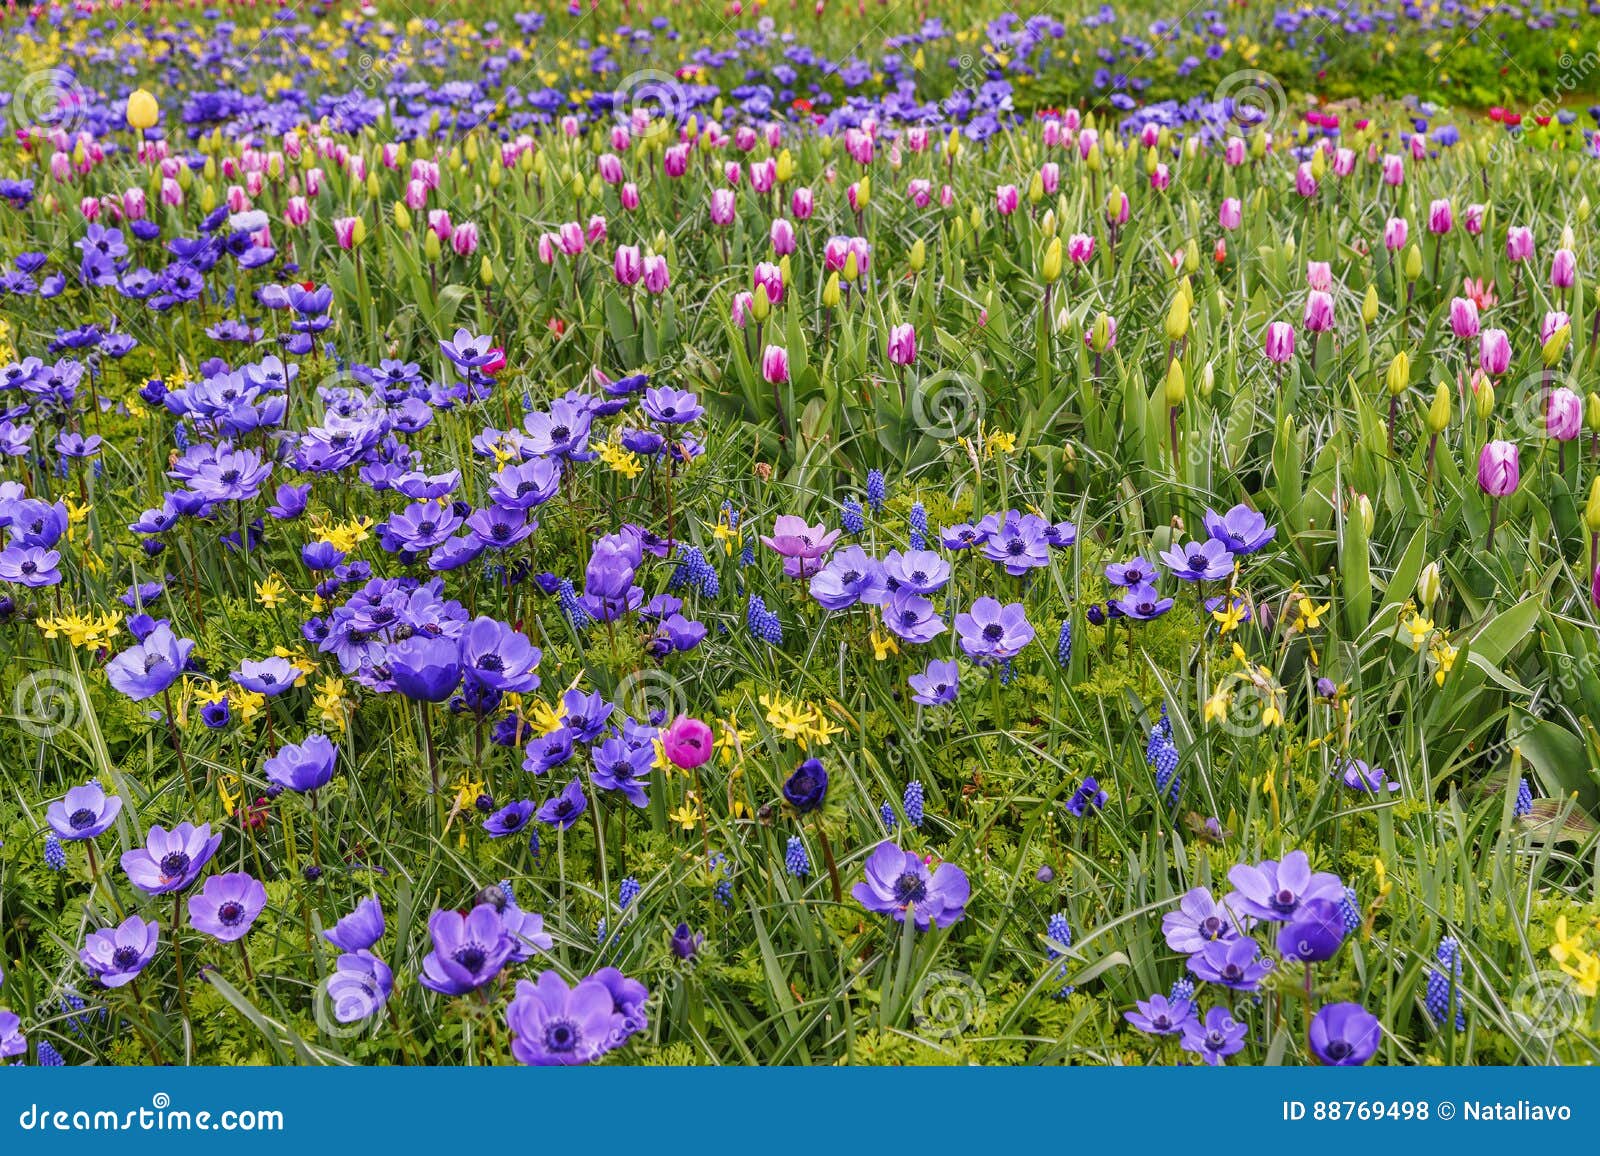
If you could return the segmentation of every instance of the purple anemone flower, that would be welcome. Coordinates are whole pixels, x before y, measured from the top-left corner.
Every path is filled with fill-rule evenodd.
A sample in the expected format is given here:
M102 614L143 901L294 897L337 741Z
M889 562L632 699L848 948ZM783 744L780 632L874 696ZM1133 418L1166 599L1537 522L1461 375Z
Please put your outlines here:
M445 995L460 995L480 987L494 979L508 960L517 943L507 934L500 912L492 904L478 904L467 916L453 910L435 911L428 922L434 949L425 957L419 980L425 987Z
M20 1017L15 1013L7 1009L0 1009L0 1059L24 1055L27 1050L27 1040L20 1030Z
M1203 543L1192 541L1184 545L1175 545L1160 554L1161 559L1173 576L1181 580L1193 582L1218 580L1227 577L1233 570L1234 556L1223 542L1213 538Z
M612 737L591 749L593 768L591 779L594 786L603 790L618 791L634 806L642 808L650 804L645 791L655 759L654 746L650 744L631 746L622 738Z
M199 892L188 899L188 912L191 925L196 929L222 942L233 942L243 937L266 906L267 894L264 885L247 873L237 872L209 877Z
M1003 606L995 598L985 596L976 600L970 611L957 614L955 623L963 650L974 660L994 662L1015 657L1034 637L1035 631L1026 619L1023 604L1017 601Z
M1232 553L1238 555L1253 553L1271 542L1275 536L1275 528L1268 526L1264 515L1241 503L1221 515L1208 508L1204 517L1204 525L1211 538L1218 540Z
M182 674L194 645L193 640L176 638L168 625L163 624L158 626L138 644L120 653L107 664L107 674L112 686L134 701L144 700L165 692Z
M387 661L395 687L407 698L435 703L445 701L455 690L462 676L459 648L455 640L422 631L387 649Z
M1046 537L1048 523L1036 514L1023 514L1013 510L1007 512L1003 522L993 529L980 548L985 557L1004 566L1009 575L1021 576L1031 569L1046 566L1049 562L1049 542Z
M892 915L897 922L904 922L909 911L917 930L927 930L932 924L945 929L964 917L966 903L970 895L970 884L964 872L951 862L940 863L934 870L921 857L886 839L866 859L864 880L852 887L852 894L868 911Z
M611 991L598 978L587 978L570 988L554 970L546 970L537 981L519 980L515 996L506 1010L506 1023L512 1035L512 1054L521 1063L532 1066L578 1065L593 1062L609 1050L620 1020Z
M268 780L282 787L302 793L318 790L329 782L333 773L337 756L337 748L325 735L313 734L299 744L286 744L272 757L266 760L264 767Z
M909 677L908 682L914 692L913 701L926 706L942 706L956 701L959 689L959 665L953 660L935 660L930 662L923 672Z
M274 656L263 660L243 660L239 670L232 672L232 680L245 689L269 698L274 697L294 687L304 674L284 657Z
M462 633L458 641L461 664L469 676L486 685L505 692L524 693L537 689L540 681L534 672L543 654L522 633L491 617L479 615Z
M58 567L60 556L59 552L36 546L11 545L0 552L0 580L33 588L56 585L62 580Z
M1308 1029L1308 1044L1319 1062L1329 1066L1362 1066L1375 1054L1382 1037L1382 1028L1379 1020L1359 1004L1351 1002L1327 1004L1316 1013Z
M922 595L929 595L937 592L947 584L951 574L951 565L935 552L928 550L912 550L903 554L899 551L890 551L883 563L883 569L889 580L898 588Z
M1210 891L1204 887L1195 887L1184 895L1177 910L1163 915L1162 928L1168 947L1175 951L1190 954L1200 951L1210 942L1231 940L1238 937L1243 931L1234 915L1214 899Z
M1221 1066L1226 1057L1243 1050L1248 1027L1234 1019L1225 1007L1218 1006L1210 1009L1203 1020L1191 1019L1183 1025L1181 1043L1183 1049L1197 1053L1208 1065Z
M813 598L828 611L842 611L860 602L872 605L881 604L887 596L887 585L884 565L869 555L858 545L852 545L836 553L824 567L810 578L810 591Z
M148 830L146 846L125 851L120 859L121 866L133 884L147 894L156 895L184 890L193 883L220 846L221 835L212 836L209 823L196 826L183 822L169 831L156 824Z
M891 594L881 610L884 625L902 641L918 645L927 643L947 629L945 622L930 599L903 588Z
M698 402L697 395L691 392L678 390L672 387L646 388L641 408L650 420L665 424L682 424L692 422L700 418L705 412Z
M106 988L120 987L135 979L154 956L158 945L159 927L155 921L147 922L136 915L131 915L115 929L106 929L89 934L78 956L89 972Z
M537 811L536 816L540 821L563 830L571 829L587 808L587 800L580 781L576 778L569 782L560 794L546 801Z
M1328 873L1311 871L1306 851L1296 850L1286 855L1282 861L1266 860L1257 865L1240 864L1230 870L1229 879L1236 889L1224 902L1231 911L1267 921L1286 921L1293 916L1300 903L1311 898L1326 898L1337 902L1342 898L1343 888L1338 876Z
M114 822L122 807L120 796L107 795L97 783L91 783L69 789L62 800L50 803L46 812L46 820L59 838L70 841L93 838L105 832Z
M1277 938L1277 949L1285 962L1316 963L1333 958L1343 943L1346 933L1341 903L1316 897L1302 902L1292 919L1282 925Z
M1105 567L1104 572L1107 582L1113 586L1122 587L1131 587L1153 583L1158 576L1158 571L1153 564L1140 557L1134 557L1126 562L1109 564Z
M1350 758L1337 767L1335 772L1342 780L1345 786L1354 791L1368 794L1379 795L1400 790L1402 785L1396 780L1391 780L1384 768L1372 766L1362 760Z
M1151 583L1141 583L1128 588L1122 597L1114 600L1112 604L1124 616L1132 620L1147 621L1157 618L1169 611L1174 605L1173 598L1162 598Z
M341 1023L352 1023L368 1018L385 1004L393 988L393 973L387 965L369 951L363 949L342 954L326 984L327 995L332 1004L334 1018Z
M1171 1000L1160 994L1154 994L1146 1001L1136 1001L1137 1011L1124 1012L1124 1019L1139 1031L1157 1035L1177 1034L1183 1032L1189 1024L1196 1022L1194 1007L1190 1000L1184 999Z
M484 830L492 837L497 838L519 834L532 820L536 804L529 800L519 800L506 805L487 817L483 824Z
M1228 941L1211 941L1190 957L1187 967L1200 979L1241 991L1253 991L1274 966L1271 959L1261 957L1259 945L1251 938L1240 938Z
M811 577L821 569L820 560L833 546L840 534L838 530L829 531L823 525L811 526L801 517L794 515L781 515L775 519L773 534L760 536L760 542L784 558L783 571L786 576L793 578Z
M338 921L333 928L324 930L322 934L327 941L347 952L358 952L371 947L381 939L385 931L385 919L380 902L374 895L360 901L353 911Z

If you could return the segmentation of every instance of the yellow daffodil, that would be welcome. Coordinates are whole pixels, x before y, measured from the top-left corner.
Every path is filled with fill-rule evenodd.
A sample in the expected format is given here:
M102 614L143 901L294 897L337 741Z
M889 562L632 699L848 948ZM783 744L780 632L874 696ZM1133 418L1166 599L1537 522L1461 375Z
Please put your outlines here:
M891 654L899 655L899 648L893 635L888 633L881 634L875 625L870 634L870 639L876 661L885 661Z
M1458 649L1439 639L1432 649L1431 654L1437 665L1434 674L1434 678L1438 686L1443 686L1449 673L1452 669L1458 653Z
M1246 609L1242 601L1229 596L1224 601L1222 608L1212 611L1212 616L1219 624L1219 634L1225 636L1238 627L1244 620Z
M1319 606L1313 604L1312 600L1302 596L1298 603L1299 624L1302 631L1319 628L1321 616L1327 613L1330 608L1330 604L1324 603Z
M1222 721L1226 720L1231 697L1226 690L1219 688L1214 694L1207 698L1203 711L1203 722Z
M1550 956L1558 963L1584 953L1587 947L1581 935L1569 935L1566 915L1559 915L1554 929L1555 941L1549 949Z
M693 830L699 825L698 813L689 803L694 797L692 791L683 805L668 813L669 821L676 824L683 830Z
M256 597L260 605L267 609L273 609L286 599L288 592L287 587L277 575L274 574L255 584L254 588Z
M1403 624L1406 631L1410 636L1411 645L1414 650L1420 649L1423 644L1433 632L1434 626L1432 620L1423 618L1419 613L1413 613L1411 617Z

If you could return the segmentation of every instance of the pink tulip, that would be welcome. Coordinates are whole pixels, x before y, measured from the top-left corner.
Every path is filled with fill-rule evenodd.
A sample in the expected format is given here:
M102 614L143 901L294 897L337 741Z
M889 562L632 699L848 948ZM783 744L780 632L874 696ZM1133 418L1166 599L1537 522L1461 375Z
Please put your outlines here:
M1456 337L1463 340L1468 340L1478 335L1480 322L1477 304L1472 299L1458 297L1451 300L1449 322L1452 330Z
M704 764L712 757L715 747L713 730L705 722L687 715L679 715L661 732L662 748L668 760L681 769L692 769Z
M308 223L310 216L309 206L305 197L290 197L286 203L284 211L284 220L293 227L302 227Z
M1406 218L1395 217L1390 219L1386 222L1383 234L1384 246L1391 253L1396 252L1404 248L1408 240L1409 228Z
M753 272L753 281L752 288L764 288L770 304L776 308L782 301L785 288L781 270L778 265L766 261L757 264Z
M770 192L776 183L776 159L768 158L751 165L749 171L750 181L752 188L756 193L764 195Z
M1356 155L1352 149L1342 147L1335 150L1332 165L1332 170L1337 176L1344 177L1349 176L1354 170L1356 162Z
M429 211L427 216L428 228L438 239L442 243L450 242L453 231L453 225L448 211L443 209Z
M1170 171L1165 162L1159 162L1149 175L1149 181L1153 190L1162 191L1168 188L1170 184Z
M770 384L785 384L789 378L789 361L787 353L783 347L775 345L767 345L763 353L761 366L764 380Z
M1308 332L1319 333L1333 330L1335 322L1333 297L1328 293L1314 290L1308 293L1304 314L1303 325Z
M996 205L998 213L1002 216L1009 216L1017 210L1019 203L1019 191L1017 186L1008 184L1000 186L996 191Z
M735 196L732 190L720 188L712 191L710 199L710 216L712 224L720 226L728 226L734 222L736 215L736 207Z
M666 176L676 179L682 178L688 169L689 155L688 146L681 143L677 143L667 147L663 157L663 169Z
M1310 198L1318 192L1318 183L1313 173L1309 162L1303 162L1296 168L1295 181L1296 192L1304 198Z
M613 263L614 273L618 284L628 288L635 285L641 280L643 271L641 253L637 246L620 245L615 249Z
M603 182L613 185L620 184L624 178L624 172L621 159L613 153L604 153L598 159L598 171Z
M1225 229L1231 231L1239 228L1242 223L1242 205L1240 199L1235 197L1228 197L1223 200L1219 209L1218 216L1219 224Z
M479 230L475 223L465 222L457 225L451 238L451 244L454 251L458 256L469 256L476 252L479 245Z
M792 214L797 220L803 221L809 220L814 212L814 195L809 187L798 187L792 192L790 205Z
M1224 155L1225 163L1230 167L1238 167L1243 165L1247 159L1246 142L1240 137L1234 136L1229 138L1225 146Z
M1453 225L1453 209L1448 199L1435 199L1430 204L1428 218L1428 231L1436 236L1442 236L1451 232Z
M1541 324L1540 335L1541 344L1548 341L1559 329L1570 324L1570 316L1564 311L1556 310L1546 312Z
M1067 254L1070 261L1075 264L1080 265L1087 263L1093 258L1096 246L1096 239L1091 235L1079 233L1070 236L1067 245Z
M648 255L643 260L643 279L647 292L653 295L658 295L666 291L670 284L670 275L666 259L663 255Z
M1057 194L1060 184L1060 165L1055 162L1044 162L1039 169L1043 191L1047 195L1053 196Z
M626 182L622 187L619 195L621 204L624 209L631 212L637 210L640 204L640 198L637 186L634 182Z
M848 187L846 191L846 195L848 203L852 211L858 213L862 212L863 206L860 199L860 186L858 182L853 182Z
M1294 328L1289 322L1276 321L1269 324L1264 341L1265 354L1270 361L1279 364L1285 364L1293 358L1295 350L1296 336Z
M920 153L927 150L929 143L929 133L927 127L913 126L906 130L905 139L907 147L912 153Z
M147 199L145 191L141 188L134 187L127 190L122 196L122 206L125 217L130 220L136 220L143 219L147 212Z
M1308 287L1313 290L1326 292L1330 290L1332 282L1330 263L1312 261L1307 263L1307 277Z
M559 226L558 233L560 244L563 252L569 257L579 255L586 248L586 239L582 225L576 221L566 222Z
M748 153L756 148L759 141L756 131L750 126L739 126L735 131L733 138L734 145L739 151Z
M1126 224L1130 217L1131 207L1130 200L1125 192L1116 191L1108 197L1107 221L1116 226L1120 226Z
M1384 183L1392 187L1399 187L1404 182L1404 160L1397 154L1386 154L1382 159L1382 179Z
M728 185L736 187L741 183L743 170L739 162L729 161L723 165L724 179Z
M1551 392L1547 401L1545 429L1547 437L1564 442L1577 438L1581 429L1583 414L1583 402L1576 392L1566 387L1559 387Z
M1504 374L1508 369L1512 353L1508 336L1504 330L1491 328L1483 331L1480 338L1480 367L1484 373L1493 376Z
M786 218L774 218L769 231L770 242L775 254L780 257L794 253L797 248L797 241L795 231L791 223Z
M1463 225L1468 234L1475 237L1481 235L1483 229L1486 212L1486 205L1479 203L1468 204L1463 216Z
M926 209L932 202L932 188L931 183L928 179L917 178L910 181L907 188L907 198L919 209Z
M742 329L746 325L753 302L753 294L748 291L741 291L733 295L730 312L731 319L736 326Z
M916 341L914 327L908 323L893 326L888 343L888 357L891 364L902 366L911 365L916 359Z
M539 236L537 248L539 259L542 263L549 265L554 263L561 239L554 233L546 232Z
M1507 233L1506 252L1508 259L1514 262L1528 261L1533 258L1535 250L1533 234L1531 228L1519 226L1510 226Z
M1571 250L1561 248L1556 251L1552 260L1550 283L1553 288L1562 289L1570 289L1574 286L1576 262L1575 255Z
M1488 442L1481 451L1478 466L1478 481L1483 492L1496 499L1510 495L1517 489L1520 479L1520 470L1518 450L1515 444L1502 440Z
M355 233L359 218L352 216L334 218L333 223L337 243L341 249L348 250L353 249L355 245Z

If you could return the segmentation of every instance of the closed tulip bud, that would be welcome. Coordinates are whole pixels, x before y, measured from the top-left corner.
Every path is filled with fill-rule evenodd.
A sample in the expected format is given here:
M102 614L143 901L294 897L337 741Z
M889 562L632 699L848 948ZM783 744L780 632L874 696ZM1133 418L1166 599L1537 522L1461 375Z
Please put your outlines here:
M436 233L431 230L424 232L423 246L425 258L430 262L438 260L441 254L441 244Z
M969 214L969 222L974 232L981 230L983 223L983 217L981 212L975 204Z
M1600 475L1592 481L1584 512L1585 525L1591 534L1600 534Z
M795 162L789 149L785 148L780 153L776 161L775 178L780 183L785 183L793 178L795 170Z
M909 265L913 272L919 272L924 268L926 261L926 246L923 238L919 238L914 242L909 255Z
M869 175L863 175L856 184L856 195L855 199L857 211L865 209L870 202L870 179Z
M1320 182L1324 178L1327 166L1325 150L1319 148L1313 151L1310 161L1311 175Z
M1370 537L1375 523L1375 515L1373 505L1366 494L1359 494L1356 501L1356 512L1364 528L1366 534Z
M1047 238L1054 237L1057 232L1057 219L1055 211L1053 208L1046 210L1040 221L1040 233Z
M1185 301L1187 308L1192 309L1195 303L1195 299L1191 279L1186 276L1179 279L1177 292Z
M1474 412L1480 421L1485 421L1492 415L1496 400L1495 387L1489 379L1485 378L1478 383L1474 396Z
M1030 180L1028 188L1028 197L1031 204L1037 204L1043 199L1044 193L1043 180L1039 173L1035 172Z
M1259 160L1266 156L1267 144L1264 131L1258 128L1252 138L1250 144L1250 151L1253 159Z
M1199 381L1199 392L1202 400L1209 400L1214 390L1215 382L1215 374L1212 362L1208 360L1202 369Z
M1102 311L1097 317L1092 327L1089 337L1089 342L1091 350L1096 353L1104 353L1110 346L1113 338L1112 323L1110 316Z
M847 254L842 271L843 279L847 282L854 282L859 274L859 263L855 250L851 249Z
M839 305L841 298L840 278L837 272L832 272L829 276L822 293L822 304L827 308L835 308Z
M1581 197L1576 209L1577 216L1580 222L1586 221L1591 212L1591 204L1587 194Z
M1164 397L1166 405L1170 408L1175 408L1183 404L1186 394L1186 378L1180 361L1174 358L1169 366L1164 385Z
M1364 325L1369 326L1376 321L1379 310L1379 297L1375 286L1369 285L1364 296L1361 314Z
M141 131L153 127L158 121L160 109L155 97L145 89L139 88L129 95L126 107L126 120L130 127Z
M485 285L492 285L494 281L494 274L492 264L489 257L486 255L481 259L479 274L481 282Z
M1062 244L1059 237L1052 237L1046 248L1041 261L1041 278L1047 284L1053 284L1061 275L1063 264Z
M1410 368L1409 355L1404 351L1400 351L1392 359L1386 373L1386 385L1389 392L1392 396L1397 396L1405 391L1409 384Z
M1585 399L1585 413L1584 420L1585 428L1592 433L1600 433L1600 393L1590 392Z
M1146 150L1145 154L1144 163L1145 170L1147 174L1154 173L1159 163L1159 156L1153 146Z
M1085 165L1091 173L1099 173L1103 167L1101 152L1098 144L1092 146L1084 159Z
M1548 368L1553 367L1561 360L1571 336L1571 328L1570 323L1558 327L1543 344L1542 349L1543 364Z
M1165 319L1164 327L1166 338L1172 342L1181 341L1187 334L1190 323L1189 303L1181 293L1174 298Z
M1185 247L1184 266L1185 272L1192 274L1198 270L1200 263L1200 253L1196 240L1191 237L1187 242Z
M1414 282L1420 278L1423 266L1423 258L1420 246L1413 244L1407 249L1405 257L1404 274L1407 281Z
M1448 428L1451 418L1451 398L1449 389L1442 383L1437 383L1435 396L1428 412L1428 425L1431 433L1440 434Z
M946 138L943 147L943 151L946 158L953 159L960 154L962 146L962 138L958 129L952 128Z
M402 233L409 232L411 228L411 219L410 214L403 203L396 201L393 206L393 218L395 226Z
M753 294L752 303L750 309L751 316L759 323L764 323L771 314L771 300L767 290L765 284L757 284Z
M208 156L202 165L202 173L208 182L216 179L217 169L214 157ZM82 163L84 158L81 147L74 150L74 157L75 163Z
M1431 609L1438 599L1441 589L1441 579L1440 568L1436 562L1430 562L1422 571L1417 581L1416 592L1419 600L1425 609Z
M208 213L212 211L216 206L217 202L217 197L214 189L210 184L206 184L201 191L200 202L200 206L203 212Z
M1072 327L1072 321L1070 313L1064 304L1057 312L1054 319L1054 332L1059 333L1067 333Z

